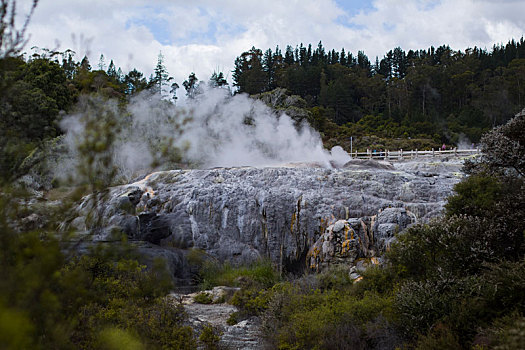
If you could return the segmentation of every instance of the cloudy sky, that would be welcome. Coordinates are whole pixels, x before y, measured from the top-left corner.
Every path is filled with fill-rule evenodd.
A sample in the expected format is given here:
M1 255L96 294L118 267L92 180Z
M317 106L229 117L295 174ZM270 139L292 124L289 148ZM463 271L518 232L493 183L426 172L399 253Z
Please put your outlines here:
M30 40L25 49L30 52L32 46L63 50L72 49L77 53L77 60L87 53L93 67L97 66L100 55L104 54L107 64L111 59L126 73L134 67L148 75L152 73L160 51L165 57L165 66L180 84L193 70L201 80L207 80L214 70L223 71L230 79L235 57L254 46L263 49L311 43L315 46L321 40L327 49L344 49L355 54L362 49L373 62L376 56L380 58L389 50L399 46L406 50L448 44L454 49L473 47L491 48L493 44L505 43L512 38L519 39L525 34L525 1L520 0L272 0L40 0L29 27ZM18 0L18 12L21 17L30 6L31 0Z

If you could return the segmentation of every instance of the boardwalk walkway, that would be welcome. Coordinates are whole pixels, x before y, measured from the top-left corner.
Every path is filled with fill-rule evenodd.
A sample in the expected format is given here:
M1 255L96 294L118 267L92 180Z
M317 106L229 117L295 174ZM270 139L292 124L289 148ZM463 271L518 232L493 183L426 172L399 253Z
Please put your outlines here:
M410 159L423 158L446 157L461 157L476 156L481 154L480 149L459 149L456 148L448 150L433 150L435 149L424 151L412 150L408 151L400 150L392 151L388 150L384 151L375 151L369 150L366 152L355 152L351 153L352 158L363 159L371 159L380 160L397 161Z

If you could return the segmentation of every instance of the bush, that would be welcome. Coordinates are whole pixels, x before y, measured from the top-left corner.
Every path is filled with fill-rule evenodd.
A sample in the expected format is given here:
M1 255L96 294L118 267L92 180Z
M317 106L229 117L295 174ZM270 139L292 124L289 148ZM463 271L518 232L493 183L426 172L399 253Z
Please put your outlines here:
M458 276L464 276L481 272L484 263L495 262L505 259L514 259L516 242L514 235L505 222L504 217L493 220L480 217L458 216L452 216L433 221L429 224L414 226L398 236L387 256L396 272L402 277L420 280L431 278L434 274L448 274Z
M265 336L275 347L300 349L307 348L338 349L358 349L366 347L368 343L381 342L380 338L390 337L392 329L387 320L392 316L391 308L392 299L367 292L361 297L357 297L345 292L331 289L323 291L318 289L305 292L290 282L286 282L275 286L272 290L272 296L263 315L263 329Z
M525 227L525 210L522 204L525 200L525 184L522 178L515 178L507 176L492 177L486 173L472 175L454 187L456 194L450 197L446 206L447 216L458 215L466 215L481 218L490 225L491 232L483 235L500 256L509 259L517 260L525 254L525 248L523 247Z
M231 326L237 324L239 321L239 316L240 316L239 312L232 312L227 320L227 324Z
M256 284L261 288L269 288L279 281L279 274L274 268L269 260L261 260L253 263L247 266L241 266L235 267L227 262L222 264L215 261L208 260L204 262L200 271L201 279L200 289L210 289L215 286L238 286L250 284Z
M440 323L446 325L449 330L454 333L458 340L463 345L468 344L476 334L480 327L487 327L496 319L520 310L525 310L525 261L513 263L508 261L497 264L486 265L484 272L477 275L468 276L461 278L453 278L442 275L426 281L405 281L396 292L394 305L397 321L407 337L412 338L418 334L425 334Z
M349 276L349 267L346 265L332 265L325 269L315 277L318 281L318 286L321 290L338 289L343 289L348 287L352 285L353 283Z
M212 326L211 325L207 325L205 326L204 326L199 337L199 341L203 343L206 350L211 350L219 349L220 336L223 334Z
M111 348L113 343L108 338L118 338L133 347L141 344L149 348L160 348L164 347L190 349L196 347L192 329L183 325L185 314L183 310L170 304L164 297L173 286L163 264L157 262L149 271L136 261L132 250L124 242L118 247L104 247L100 245L81 256L70 255L66 261L65 248L47 232L14 232L7 223L10 219L5 216L16 215L16 210L0 197L0 260L2 267L0 271L0 347L15 348Z
M468 177L454 186L454 190L455 194L449 197L446 206L447 215L491 216L498 202L502 201L506 195L513 191L513 186L487 174L477 174Z
M392 268L385 266L375 265L367 268L365 271L361 272L362 280L352 285L350 292L357 295L364 295L365 292L374 292L382 295L387 294L391 294L397 281L397 276Z
M445 326L439 323L428 335L424 335L420 336L418 340L414 349L417 350L440 350L444 349L451 350L459 350L463 349L463 348L458 341L457 336L452 332Z
M496 320L488 329L484 330L485 341L486 345L490 345L492 349L501 350L519 350L523 349L523 345L525 342L525 318L522 314L515 312Z
M269 301L271 297L271 291L254 287L246 287L237 291L233 296L230 301L231 304L239 308L242 316L249 316L260 315L267 307Z
M211 304L213 301L209 294L205 292L200 292L202 293L199 293L193 298L196 303L205 304Z

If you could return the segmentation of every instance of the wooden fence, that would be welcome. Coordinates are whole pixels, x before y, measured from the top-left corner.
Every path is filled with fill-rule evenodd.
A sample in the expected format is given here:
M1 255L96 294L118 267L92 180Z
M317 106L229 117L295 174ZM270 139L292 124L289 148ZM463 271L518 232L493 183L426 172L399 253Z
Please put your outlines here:
M432 149L432 150L421 151L415 150L405 151L401 149L394 151L387 150L383 151L379 151L367 150L367 152L354 152L350 154L352 158L363 159L367 159L384 160L393 161L409 159L423 158L444 157L448 156L457 157L464 157L477 155L481 153L479 149L461 149L453 148L455 149L443 150L440 149L436 150Z

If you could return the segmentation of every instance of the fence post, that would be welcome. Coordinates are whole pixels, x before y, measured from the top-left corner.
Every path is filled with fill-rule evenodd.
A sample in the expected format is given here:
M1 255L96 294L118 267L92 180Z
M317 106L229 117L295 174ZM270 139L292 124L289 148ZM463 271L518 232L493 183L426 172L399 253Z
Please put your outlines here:
M418 156L418 149L416 149L415 152L415 157L417 160Z
M457 150L457 146L456 148L455 146L454 151L455 156L457 156L458 155Z
M403 151L404 150L400 149L400 154L399 152L400 159L403 159Z
M432 157L436 156L435 155L435 151L433 147L432 149Z

